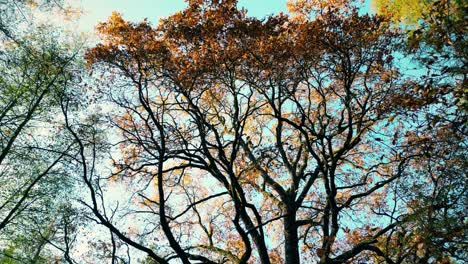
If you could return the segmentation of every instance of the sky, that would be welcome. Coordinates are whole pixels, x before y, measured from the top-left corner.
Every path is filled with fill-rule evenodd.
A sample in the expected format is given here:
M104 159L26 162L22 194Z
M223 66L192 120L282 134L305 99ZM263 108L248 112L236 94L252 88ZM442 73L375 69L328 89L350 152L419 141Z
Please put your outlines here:
M80 31L89 32L93 31L95 25L99 22L106 21L113 11L117 11L123 14L124 18L131 21L137 22L146 18L154 24L156 24L160 18L166 17L184 8L187 4L182 0L71 0L71 4L76 7L82 7L83 13L78 23ZM239 6L244 7L248 10L248 14L252 16L263 17L283 11L286 12L286 4L287 0L239 0Z
M183 0L67 0L74 8L80 8L83 12L77 24L77 29L83 32L92 33L96 24L100 22L106 21L113 11L117 11L121 13L125 19L135 22L138 22L146 18L154 25L158 23L159 19L170 15L185 8L186 4ZM287 0L239 0L239 7L243 7L247 10L249 15L261 18L272 14L276 14L280 12L287 12L286 4ZM371 10L370 0L364 0L364 10Z

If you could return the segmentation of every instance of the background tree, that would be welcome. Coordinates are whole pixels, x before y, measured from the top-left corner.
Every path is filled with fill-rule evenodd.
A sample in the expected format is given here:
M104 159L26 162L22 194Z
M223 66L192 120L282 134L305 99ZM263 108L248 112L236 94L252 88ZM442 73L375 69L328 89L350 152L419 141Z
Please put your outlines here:
M62 254L56 254L49 243L57 238L62 224L61 217L63 205L69 203L71 199L66 193L72 190L73 180L68 178L64 163L69 159L70 143L62 141L60 121L57 115L58 98L75 77L77 49L63 42L57 44L57 39L65 40L57 28L53 29L44 25L37 25L34 20L34 12L41 12L30 8L52 8L60 2L2 1L0 15L1 48L0 53L0 183L0 239L1 261L11 263L45 263ZM71 209L67 213L71 219Z
M425 154L418 161L419 166L414 172L419 175L426 175L427 181L416 185L412 188L406 184L405 190L410 190L404 198L416 213L410 224L402 228L392 240L399 241L399 246L392 244L395 250L399 251L400 261L427 263L437 261L444 263L449 261L449 256L459 260L466 259L465 244L467 237L466 227L467 221L464 211L468 201L466 193L467 185L464 180L466 168L466 109L466 67L467 59L465 30L466 26L466 4L462 1L409 1L421 7L417 13L401 12L406 3L400 2L402 9L385 8L394 6L399 1L377 1L379 12L392 16L395 21L407 33L402 52L411 59L411 67L418 68L417 74L410 77L408 88L405 97L411 99L403 106L412 116L411 120L418 124L418 128L411 136L413 141L423 143L417 149Z

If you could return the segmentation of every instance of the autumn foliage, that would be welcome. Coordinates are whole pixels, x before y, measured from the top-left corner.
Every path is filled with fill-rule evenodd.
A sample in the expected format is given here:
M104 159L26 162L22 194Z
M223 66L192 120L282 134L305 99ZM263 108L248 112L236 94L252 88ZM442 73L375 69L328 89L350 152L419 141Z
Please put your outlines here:
M114 232L119 239L133 239L139 248L160 264L177 258L183 263L198 261L205 263L410 263L429 261L448 261L448 253L433 254L438 244L449 247L453 256L461 253L457 243L465 237L466 218L454 219L448 216L460 211L463 206L452 204L463 199L465 190L445 189L456 184L467 185L461 180L466 165L463 159L464 139L463 124L453 125L461 114L453 107L441 118L442 104L453 99L451 91L443 87L424 87L401 72L394 58L405 39L402 31L396 28L389 16L361 14L356 4L345 1L295 1L288 3L291 14L278 14L261 19L248 16L247 10L239 10L235 0L200 1L190 0L186 9L162 20L155 28L146 21L135 23L125 21L118 12L96 27L102 42L86 53L87 65L104 76L106 100L116 108L111 124L119 133L119 154L114 155L112 180L127 182L134 193L136 207L146 214L134 214L147 224L130 235ZM446 229L426 237L428 230L448 221L457 232L449 234ZM426 123L426 115L440 116ZM454 152L445 152L450 144ZM156 238L165 241L154 244Z

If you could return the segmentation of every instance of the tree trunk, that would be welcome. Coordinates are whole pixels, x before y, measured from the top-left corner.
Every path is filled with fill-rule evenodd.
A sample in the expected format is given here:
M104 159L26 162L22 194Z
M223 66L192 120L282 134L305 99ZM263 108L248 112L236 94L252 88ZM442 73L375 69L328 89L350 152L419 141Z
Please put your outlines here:
M296 221L296 211L292 208L287 208L287 214L284 219L284 225L285 247L285 264L299 264L300 262L298 243L298 235Z

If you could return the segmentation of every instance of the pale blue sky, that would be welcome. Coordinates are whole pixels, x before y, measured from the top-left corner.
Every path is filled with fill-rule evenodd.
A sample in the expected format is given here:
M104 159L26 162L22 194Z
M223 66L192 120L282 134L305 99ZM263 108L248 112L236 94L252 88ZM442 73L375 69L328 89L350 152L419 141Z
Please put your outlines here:
M140 21L147 17L155 25L161 17L165 17L179 10L182 10L186 5L183 0L76 0L83 9L84 13L80 20L80 29L86 31L92 31L94 27L98 22L106 20L114 10L123 14L124 18L133 21ZM286 0L239 0L239 6L244 7L248 10L248 14L252 16L262 17L282 11L286 12Z
M113 11L117 11L123 14L124 18L131 21L137 22L147 18L153 25L157 24L160 18L166 17L186 7L184 0L66 0L73 6L82 9L83 13L78 22L72 26L76 30L87 33L94 33L95 25L100 22L106 21ZM243 7L247 9L248 15L262 18L269 15L281 12L287 12L286 4L287 0L239 0L239 7ZM362 11L367 12L372 10L370 3L373 0L365 0Z

